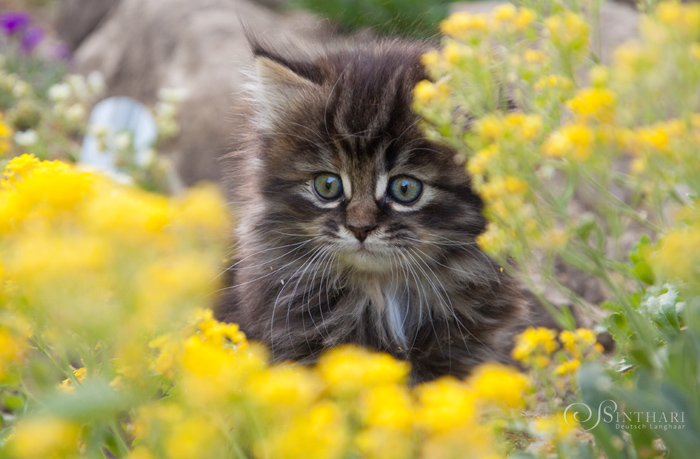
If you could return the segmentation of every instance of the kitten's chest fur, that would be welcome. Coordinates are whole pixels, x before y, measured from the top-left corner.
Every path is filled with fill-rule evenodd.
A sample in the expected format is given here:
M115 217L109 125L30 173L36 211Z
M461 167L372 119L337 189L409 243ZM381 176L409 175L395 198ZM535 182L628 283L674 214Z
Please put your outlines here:
M243 287L230 289L225 301L229 311L235 311L235 315L223 318L239 323L251 339L263 341L270 346L273 361L296 360L312 364L324 350L343 344L356 344L387 353L412 363L412 378L416 381L428 380L444 374L463 376L474 366L484 361L503 359L507 340L501 333L505 326L520 316L523 304L508 278L504 277L492 285L477 285L448 273L435 272L435 278L412 278L409 272L395 272L391 274L357 275L350 279L342 274L318 267L319 275L297 279L289 272L247 272L244 265L237 271L239 278L233 283Z

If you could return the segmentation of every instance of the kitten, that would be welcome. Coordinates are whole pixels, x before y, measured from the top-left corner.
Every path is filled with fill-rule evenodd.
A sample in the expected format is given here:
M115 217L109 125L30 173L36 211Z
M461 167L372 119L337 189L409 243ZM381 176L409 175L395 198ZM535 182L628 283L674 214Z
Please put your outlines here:
M411 363L414 383L448 374L463 376L479 362L502 358L506 341L502 332L522 316L525 302L514 282L475 245L475 239L485 228L481 199L471 191L469 176L454 160L456 152L444 145L426 140L418 127L419 118L411 109L413 86L427 77L419 57L430 49L426 44L386 41L365 46L334 51L313 59L278 52L258 43L252 43L258 80L253 91L253 115L249 120L247 145L230 156L233 167L231 179L237 218L237 263L230 269L234 277L217 311L220 319L238 322L251 339L259 340L270 346L273 360L297 360L311 364L323 350L344 343L353 343L389 353Z

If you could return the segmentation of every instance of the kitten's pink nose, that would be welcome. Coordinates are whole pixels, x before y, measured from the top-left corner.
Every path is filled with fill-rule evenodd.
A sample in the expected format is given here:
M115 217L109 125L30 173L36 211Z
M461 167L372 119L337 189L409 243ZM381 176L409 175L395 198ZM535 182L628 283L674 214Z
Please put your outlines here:
M368 225L360 227L353 226L349 224L346 224L346 228L350 230L360 242L363 242L371 231L377 227L377 224Z

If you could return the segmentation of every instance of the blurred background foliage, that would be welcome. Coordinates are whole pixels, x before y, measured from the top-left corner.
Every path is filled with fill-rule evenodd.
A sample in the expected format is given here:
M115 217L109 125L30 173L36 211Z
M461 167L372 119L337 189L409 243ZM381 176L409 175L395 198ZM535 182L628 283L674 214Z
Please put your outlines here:
M427 38L437 35L439 22L447 16L450 0L438 0L430 2L422 0L341 0L334 1L322 0L293 0L291 5L304 8L326 17L336 22L344 29L350 31L360 28L369 27L381 34L409 36L419 38Z

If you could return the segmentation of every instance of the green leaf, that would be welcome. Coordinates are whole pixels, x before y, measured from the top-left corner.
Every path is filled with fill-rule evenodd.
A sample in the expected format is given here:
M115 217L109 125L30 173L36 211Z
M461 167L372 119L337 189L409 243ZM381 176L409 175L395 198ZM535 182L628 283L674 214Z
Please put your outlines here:
M680 331L680 326L678 318L677 306L679 302L679 292L672 284L666 284L662 287L653 287L649 289L647 295L640 305L639 310L642 314L653 322L665 331L673 333Z
M112 420L121 412L129 407L131 403L130 398L110 387L107 381L100 379L92 379L84 382L69 393L57 392L45 402L45 408L50 412L58 416L79 421L90 421L107 422Z

